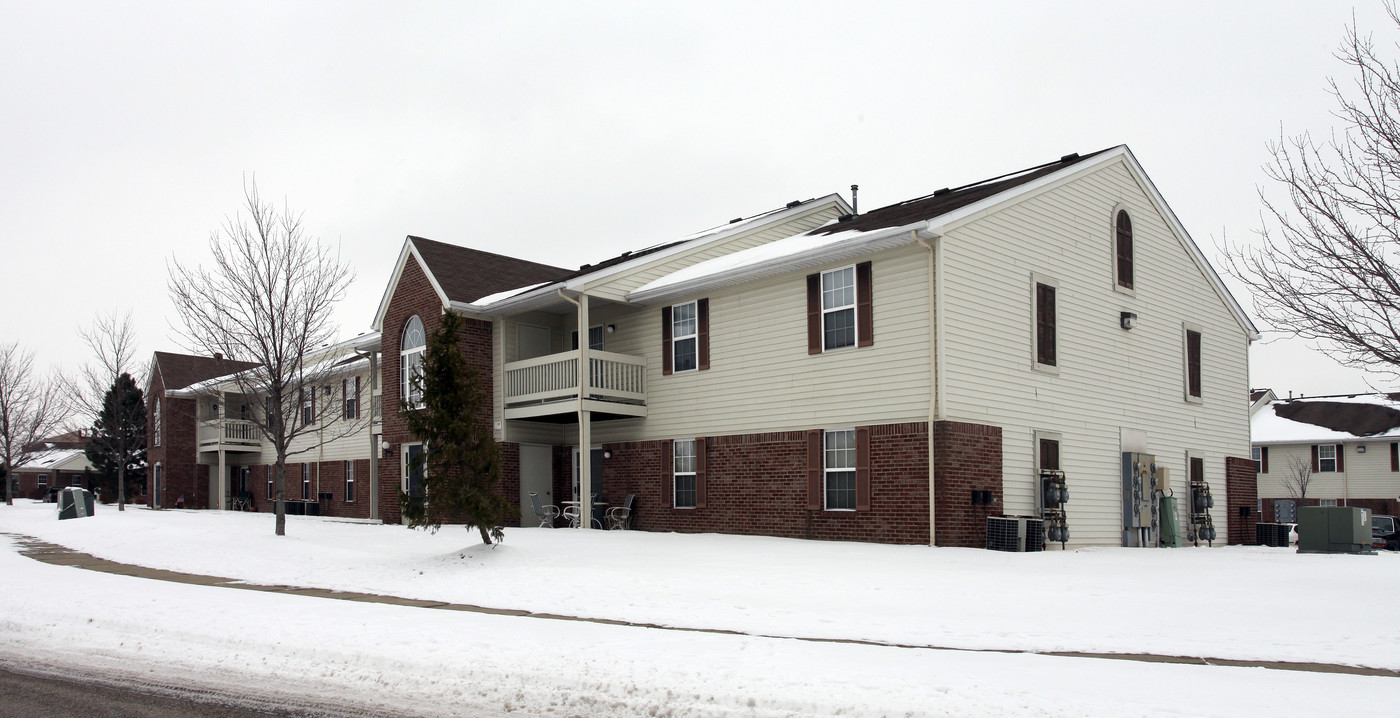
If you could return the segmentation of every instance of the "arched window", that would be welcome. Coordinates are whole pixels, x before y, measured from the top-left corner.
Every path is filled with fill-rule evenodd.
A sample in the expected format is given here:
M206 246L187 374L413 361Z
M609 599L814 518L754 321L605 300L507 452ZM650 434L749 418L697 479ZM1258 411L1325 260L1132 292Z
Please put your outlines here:
M419 408L423 405L421 390L412 386L411 378L420 375L422 362L426 345L423 324L417 316L412 316L407 323L401 339L400 366L401 396L412 408Z
M1132 289L1134 285L1134 264L1132 226L1130 218L1126 210L1119 210L1116 217L1116 284L1127 289Z

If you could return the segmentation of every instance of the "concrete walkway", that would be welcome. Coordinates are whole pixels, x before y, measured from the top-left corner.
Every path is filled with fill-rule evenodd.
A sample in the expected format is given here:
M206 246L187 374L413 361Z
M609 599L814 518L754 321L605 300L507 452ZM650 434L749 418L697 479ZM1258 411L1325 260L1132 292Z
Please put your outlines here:
M1326 663L1244 660L1137 653L1103 653L1001 649L974 649L929 645L904 644L873 641L786 636L717 629L693 628L497 608L375 594L290 586L256 584L234 579L158 569L110 561L21 534L0 533L15 540L22 555L46 563L133 577L223 588L280 593L318 598L353 601L429 609L458 611L549 620L572 621L683 632L721 634L825 643L840 643L917 649L1040 655L1162 663L1261 668L1283 670L1400 678L1400 670L1363 667Z

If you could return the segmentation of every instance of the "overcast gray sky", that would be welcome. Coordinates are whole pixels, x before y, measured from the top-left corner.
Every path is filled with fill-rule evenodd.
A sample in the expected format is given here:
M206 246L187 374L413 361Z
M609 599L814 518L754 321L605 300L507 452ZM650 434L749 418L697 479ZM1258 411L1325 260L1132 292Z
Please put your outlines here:
M304 210L307 228L340 248L359 276L338 314L344 336L367 330L405 235L412 234L563 266L574 266L681 236L786 203L861 186L860 206L871 208L1047 161L1126 143L1218 270L1217 240L1249 240L1260 222L1258 194L1270 138L1333 127L1326 76L1348 77L1333 53L1353 16L1389 48L1397 36L1378 2L1004 2L674 3L0 2L0 236L4 291L0 338L34 347L42 364L73 367L85 358L75 330L100 310L133 308L143 351L180 349L166 288L166 261L205 262L209 232L240 205L243 177L255 172L262 192ZM1295 341L1275 340L1252 348L1252 384L1313 394L1368 390L1365 378ZM1246 309L1252 300L1231 283Z

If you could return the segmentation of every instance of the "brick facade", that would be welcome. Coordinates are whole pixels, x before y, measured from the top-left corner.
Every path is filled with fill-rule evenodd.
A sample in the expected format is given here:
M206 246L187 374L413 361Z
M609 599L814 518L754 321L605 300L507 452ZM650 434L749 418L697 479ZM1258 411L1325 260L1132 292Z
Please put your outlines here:
M936 544L940 546L985 547L987 517L1001 515L1003 502L1002 434L1001 427L948 421L935 422L934 439L936 482L935 496L936 518ZM972 504L973 490L992 492L992 504Z
M347 500L345 474L346 461L311 462L310 500L319 502L319 515L370 519L370 500L369 459L353 460L355 481L353 500ZM276 470L274 465L251 465L248 487L252 511L273 513L274 501L268 499L268 478ZM307 462L296 463L289 461L286 465L285 499L289 502L301 501L303 494L303 467ZM233 492L235 498L238 492L236 486Z
M161 404L161 445L154 445L154 433L148 431L148 447L147 458L150 473L148 479L147 504L153 507L174 508L182 495L185 508L209 508L208 481L207 468L200 466L197 459L197 402L193 399L166 397L159 371L152 376L150 396L154 399L148 402L148 427L153 426L156 404Z
M1236 457L1226 457L1227 543L1233 545L1254 545L1256 541L1255 525L1260 520L1256 512L1257 498L1257 487L1256 464L1253 460Z

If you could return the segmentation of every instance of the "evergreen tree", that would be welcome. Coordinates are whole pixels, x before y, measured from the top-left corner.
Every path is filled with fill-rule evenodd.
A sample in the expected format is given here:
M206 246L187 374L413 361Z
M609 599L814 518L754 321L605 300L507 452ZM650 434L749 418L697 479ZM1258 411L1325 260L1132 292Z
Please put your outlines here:
M129 374L122 373L105 394L101 411L93 427L92 437L85 447L85 454L93 466L104 495L122 501L133 488L144 486L147 461L146 416L143 392Z
M485 545L504 539L501 523L517 509L498 492L501 475L501 454L490 427L491 399L482 389L478 370L470 365L457 342L463 323L462 317L450 311L443 314L438 327L429 335L423 360L417 373L410 377L413 387L421 391L421 408L413 408L405 402L400 405L409 431L424 442L424 451L413 458L411 469L423 476L421 488L410 493L400 492L400 504L411 527L437 529L444 523L461 522L477 528Z

